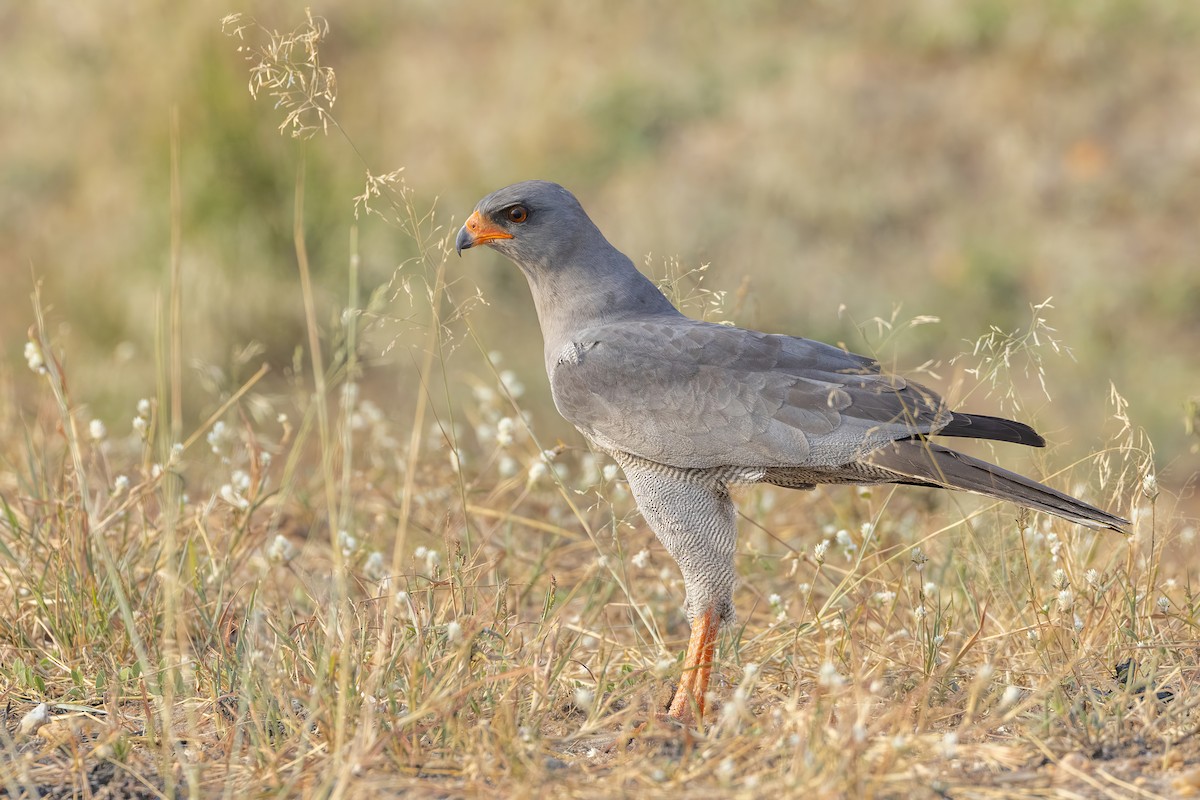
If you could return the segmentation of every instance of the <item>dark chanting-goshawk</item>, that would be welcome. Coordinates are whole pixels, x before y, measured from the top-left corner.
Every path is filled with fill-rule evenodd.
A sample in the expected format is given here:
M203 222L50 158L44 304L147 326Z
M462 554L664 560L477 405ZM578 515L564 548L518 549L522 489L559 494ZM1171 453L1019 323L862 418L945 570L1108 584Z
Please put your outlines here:
M857 484L899 483L968 491L1012 502L1092 528L1124 530L1128 521L1025 477L931 441L933 436L987 439L1042 447L1044 439L1023 423L951 410L935 392L917 383L882 371L877 361L816 341L699 321L684 316L596 227L573 194L550 181L525 181L499 190L480 200L456 238L457 252L486 243L517 264L530 286L544 340L545 363L555 404L562 415L622 467L637 506L683 573L691 632L681 679L666 716L690 724L702 718L718 630L734 616L736 512L729 490L733 484L765 483L799 490L826 483Z

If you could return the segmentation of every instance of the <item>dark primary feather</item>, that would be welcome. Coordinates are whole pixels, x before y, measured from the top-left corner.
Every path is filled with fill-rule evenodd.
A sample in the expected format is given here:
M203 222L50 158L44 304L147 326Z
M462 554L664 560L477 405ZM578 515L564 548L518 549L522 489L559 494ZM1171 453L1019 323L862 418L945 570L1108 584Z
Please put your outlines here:
M938 431L938 435L993 440L1013 443L1036 447L1044 447L1046 443L1043 437L1027 425L1016 421L990 416L953 412L950 422Z
M866 460L870 464L930 484L952 489L964 490L1008 501L1053 514L1094 529L1103 528L1119 531L1127 530L1129 522L1028 478L981 460L928 441L905 440L893 443L870 454Z

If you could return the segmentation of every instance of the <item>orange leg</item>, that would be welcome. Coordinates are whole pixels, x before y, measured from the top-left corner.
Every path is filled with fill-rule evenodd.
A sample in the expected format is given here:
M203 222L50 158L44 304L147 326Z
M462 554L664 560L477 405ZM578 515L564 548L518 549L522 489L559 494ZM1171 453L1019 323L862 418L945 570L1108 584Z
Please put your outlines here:
M667 717L688 725L702 721L705 705L705 696L709 683L720 621L714 609L710 609L693 621L681 679L667 713Z

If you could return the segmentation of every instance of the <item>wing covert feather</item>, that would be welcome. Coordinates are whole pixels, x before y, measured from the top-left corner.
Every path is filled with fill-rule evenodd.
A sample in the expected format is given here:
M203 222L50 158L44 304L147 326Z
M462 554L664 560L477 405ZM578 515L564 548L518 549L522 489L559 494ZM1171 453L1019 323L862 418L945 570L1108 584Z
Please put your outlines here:
M819 342L676 318L626 321L583 330L548 366L555 403L564 417L601 446L674 466L696 468L732 465L748 467L838 466L895 439L936 431L950 419L939 397L929 389L895 376L883 375L875 361Z

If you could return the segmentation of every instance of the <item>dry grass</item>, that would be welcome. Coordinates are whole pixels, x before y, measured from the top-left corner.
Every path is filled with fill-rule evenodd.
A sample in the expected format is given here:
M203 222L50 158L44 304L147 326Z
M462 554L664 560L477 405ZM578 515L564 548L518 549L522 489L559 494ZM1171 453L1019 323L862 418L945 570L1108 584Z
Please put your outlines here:
M539 438L552 424L510 367L524 344L477 333L483 297L454 282L446 221L396 173L369 178L357 209L386 218L411 254L388 283L366 292L354 243L337 316L328 314L310 275L304 197L312 179L302 159L295 175L294 239L305 344L277 380L264 379L256 347L244 344L223 371L207 370L202 401L184 384L186 280L175 258L157 311L152 379L109 425L95 424L88 380L76 380L61 323L40 292L33 297L26 375L6 377L0 417L0 687L7 709L0 730L0 790L11 796L125 796L620 796L1012 797L1168 797L1200 792L1196 705L1195 529L1158 484L1151 446L1114 388L1109 439L1073 465L1053 452L1029 469L1056 486L1134 515L1135 535L1096 534L999 504L914 489L743 491L737 626L723 633L705 731L651 730L630 749L609 754L602 744L651 715L669 693L686 635L679 573L637 515L616 468L581 445ZM1029 320L997 327L966 349L951 388L960 397L977 390L1014 409L1038 404L1058 365L1054 310L1036 305ZM251 39L252 88L277 92L286 130L309 135L332 124L333 76L319 59L323 20L310 18L296 33ZM694 316L741 318L754 293L711 291L703 271L653 257L647 264ZM930 319L897 314L855 326L858 342L887 362ZM402 407L378 372L377 353L400 352L411 361ZM174 211L166 222L177 242L183 222Z

